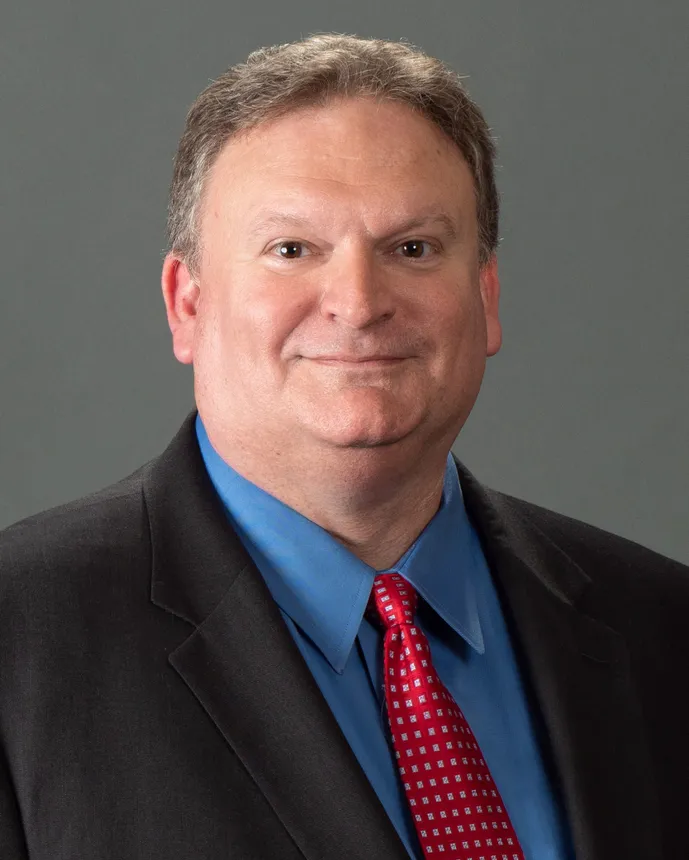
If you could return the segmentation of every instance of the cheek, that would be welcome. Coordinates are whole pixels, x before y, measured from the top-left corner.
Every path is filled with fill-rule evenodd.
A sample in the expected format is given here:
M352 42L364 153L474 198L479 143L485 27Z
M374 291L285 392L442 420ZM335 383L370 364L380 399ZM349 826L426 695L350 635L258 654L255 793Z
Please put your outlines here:
M237 285L230 299L223 308L223 329L226 348L238 355L240 360L249 362L277 358L283 353L285 345L294 331L313 310L313 305L303 290L299 290L295 283L276 283L259 279L248 280Z
M457 284L453 290L446 293L443 301L437 303L433 317L433 326L431 330L435 334L440 352L450 361L454 358L464 358L475 351L478 343L485 339L485 320L482 303L478 291L469 290Z

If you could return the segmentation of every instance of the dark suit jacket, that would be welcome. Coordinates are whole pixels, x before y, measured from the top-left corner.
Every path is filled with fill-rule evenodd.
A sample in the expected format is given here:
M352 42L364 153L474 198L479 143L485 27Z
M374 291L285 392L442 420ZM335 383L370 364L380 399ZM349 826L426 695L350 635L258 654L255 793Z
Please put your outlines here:
M0 535L0 857L4 860L211 860L281 858L285 860L404 860L406 852L305 665L263 581L229 524L205 471L196 442L192 413L165 452L129 477L103 491L20 522ZM580 860L686 860L689 789L689 569L626 540L520 500L485 488L458 462L462 491L500 590L525 673L539 711Z

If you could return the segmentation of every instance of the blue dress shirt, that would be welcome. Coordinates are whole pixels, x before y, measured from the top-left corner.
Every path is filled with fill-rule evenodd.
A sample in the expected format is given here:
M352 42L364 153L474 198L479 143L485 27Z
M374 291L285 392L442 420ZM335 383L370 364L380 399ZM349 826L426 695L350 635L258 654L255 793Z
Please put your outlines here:
M573 853L564 813L550 784L498 597L480 543L466 512L454 460L448 454L442 498L438 512L394 567L420 594L417 622L428 636L434 667L465 715L475 735L528 860L569 860ZM382 633L363 616L376 571L345 548L325 530L238 474L214 451L198 415L195 428L205 465L230 521L265 580L296 643L352 749L412 858L423 859L386 732L388 722L383 710Z

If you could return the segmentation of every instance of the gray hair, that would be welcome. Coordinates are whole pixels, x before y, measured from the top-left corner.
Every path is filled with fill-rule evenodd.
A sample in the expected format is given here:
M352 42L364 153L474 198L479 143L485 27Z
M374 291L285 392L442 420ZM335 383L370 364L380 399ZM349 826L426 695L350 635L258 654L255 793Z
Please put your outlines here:
M291 43L262 48L251 53L245 62L232 66L200 94L190 108L175 159L168 209L167 236L169 249L185 261L192 273L197 273L200 253L199 220L205 181L218 156L230 138L298 108L324 106L341 97L367 97L404 103L433 122L456 144L472 172L476 199L480 263L485 264L497 247L499 204L494 175L495 144L481 110L465 91L459 75L442 62L405 43L334 34L319 34Z

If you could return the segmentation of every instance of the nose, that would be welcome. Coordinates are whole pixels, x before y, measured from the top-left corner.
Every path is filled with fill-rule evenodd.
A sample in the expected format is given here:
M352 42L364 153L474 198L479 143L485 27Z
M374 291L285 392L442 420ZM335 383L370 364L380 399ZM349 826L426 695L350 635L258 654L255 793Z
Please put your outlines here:
M395 312L395 302L394 293L387 283L388 276L377 267L373 254L362 249L352 250L342 254L338 259L334 256L325 268L320 305L320 313L355 329L364 329L378 322L391 318Z

